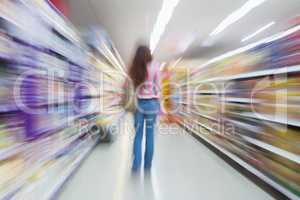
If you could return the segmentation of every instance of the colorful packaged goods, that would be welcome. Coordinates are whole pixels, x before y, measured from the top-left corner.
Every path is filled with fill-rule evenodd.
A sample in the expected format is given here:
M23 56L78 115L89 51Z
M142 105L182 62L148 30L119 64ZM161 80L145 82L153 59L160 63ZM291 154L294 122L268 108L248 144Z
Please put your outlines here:
M181 109L176 115L182 118L181 125L186 127L203 139L208 142L245 168L291 199L300 199L300 193L300 125L299 120L300 96L300 66L300 50L299 46L300 38L300 30L299 19L292 27L287 30L248 46L223 55L198 69L193 70L181 92L182 101L177 104Z
M47 1L33 0L24 1L2 0L0 6L0 127L0 199L51 199L56 192L58 184L63 184L97 142L89 133L89 127L96 123L96 118L107 118L107 124L115 122L120 117L115 113L120 113L121 108L117 107L119 99L112 101L115 97L119 97L122 90L117 83L118 75L123 73L122 65L118 55L107 35L102 31L94 36L101 37L97 48L91 46L83 40L80 33ZM114 114L105 112L113 110ZM96 62L91 62L92 56ZM108 73L112 71L117 73ZM105 74L102 78L101 74Z

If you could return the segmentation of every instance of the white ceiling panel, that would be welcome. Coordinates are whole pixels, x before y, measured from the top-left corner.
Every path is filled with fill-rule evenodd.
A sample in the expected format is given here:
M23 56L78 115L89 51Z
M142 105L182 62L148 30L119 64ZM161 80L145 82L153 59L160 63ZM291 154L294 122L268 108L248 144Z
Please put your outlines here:
M155 52L155 56L161 60L167 60L182 56L192 58L208 59L242 46L248 43L254 42L262 38L273 34L287 27L290 19L300 13L300 0L267 0L262 4L252 10L246 15L238 21L230 26L211 40L209 35L229 14L238 9L248 1L246 0L181 0L175 9L172 17L168 24ZM71 19L76 26L87 27L90 25L101 25L107 30L126 63L130 62L131 57L134 52L137 42L142 41L148 42L155 22L162 5L163 0L85 0L69 0L71 7ZM276 24L243 44L242 39L273 20Z

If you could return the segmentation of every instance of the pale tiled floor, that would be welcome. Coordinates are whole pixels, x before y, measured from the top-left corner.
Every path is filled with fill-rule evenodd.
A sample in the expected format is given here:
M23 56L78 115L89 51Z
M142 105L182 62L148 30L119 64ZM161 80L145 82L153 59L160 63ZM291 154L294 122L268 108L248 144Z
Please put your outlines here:
M174 134L166 134L166 131L162 132L156 134L155 155L153 166L151 174L131 174L130 168L131 164L132 140L132 120L130 116L127 116L126 121L131 128L124 130L124 123L119 133L120 133L113 144L99 145L85 161L82 166L70 181L66 185L57 199L62 200L168 200L249 200L268 200L273 198L236 171L216 155L192 137L186 134L178 134L179 132L184 133L181 129L173 130L169 132Z

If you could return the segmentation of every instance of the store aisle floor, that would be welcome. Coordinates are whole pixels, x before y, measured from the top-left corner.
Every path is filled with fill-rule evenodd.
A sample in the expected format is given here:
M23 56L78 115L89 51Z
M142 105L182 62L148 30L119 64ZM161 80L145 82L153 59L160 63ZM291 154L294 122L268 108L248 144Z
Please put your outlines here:
M130 170L132 142L133 135L131 126L125 130L125 124L132 124L132 117L128 115L122 123L120 132L114 143L98 145L69 182L68 182L59 196L58 200L97 200L101 199L110 200L180 200L184 199L189 200L248 200L268 200L273 198L235 170L207 148L192 137L184 133L182 129L172 127L172 131L165 131L161 130L156 136L156 142L155 157L151 174L147 174L133 175Z

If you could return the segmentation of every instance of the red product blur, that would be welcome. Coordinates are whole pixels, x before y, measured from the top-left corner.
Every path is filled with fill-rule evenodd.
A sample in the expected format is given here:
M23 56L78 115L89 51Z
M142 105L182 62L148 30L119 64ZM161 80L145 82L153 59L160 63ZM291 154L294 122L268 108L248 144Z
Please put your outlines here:
M69 18L70 15L68 2L65 0L48 0L65 16L65 17Z

